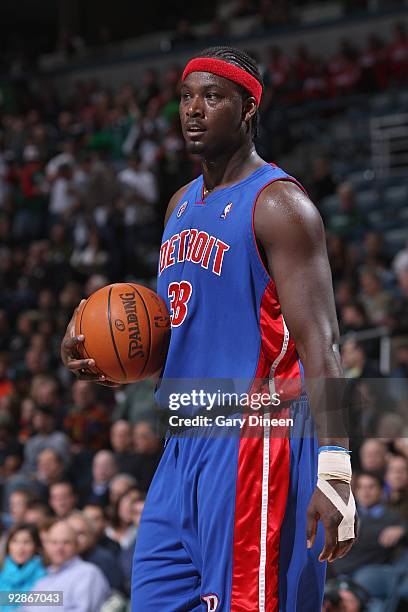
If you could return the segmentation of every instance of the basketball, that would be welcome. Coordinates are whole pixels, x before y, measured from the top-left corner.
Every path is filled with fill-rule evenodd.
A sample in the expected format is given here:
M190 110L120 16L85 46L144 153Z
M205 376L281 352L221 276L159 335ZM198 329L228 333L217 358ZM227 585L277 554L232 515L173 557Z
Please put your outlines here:
M95 360L96 367L91 371L103 375L112 382L123 384L139 381L148 378L161 369L164 363L168 346L170 330L170 318L164 301L151 289L132 283L117 283L103 287L92 294L82 305L77 313L75 331L76 335L84 334L85 339L82 347L83 358Z

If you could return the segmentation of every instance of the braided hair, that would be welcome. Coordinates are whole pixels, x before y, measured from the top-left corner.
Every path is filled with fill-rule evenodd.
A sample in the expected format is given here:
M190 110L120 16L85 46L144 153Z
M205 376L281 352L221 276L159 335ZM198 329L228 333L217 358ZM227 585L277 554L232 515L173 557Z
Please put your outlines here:
M242 69L252 76L264 87L263 79L256 62L249 54L244 51L232 47L224 46L215 46L206 49L200 53L197 57L201 57L219 59L229 63ZM254 139L258 134L259 120L259 111L257 110L251 121L251 131ZM248 91L239 85L236 86L241 90L241 93L243 100L248 97Z

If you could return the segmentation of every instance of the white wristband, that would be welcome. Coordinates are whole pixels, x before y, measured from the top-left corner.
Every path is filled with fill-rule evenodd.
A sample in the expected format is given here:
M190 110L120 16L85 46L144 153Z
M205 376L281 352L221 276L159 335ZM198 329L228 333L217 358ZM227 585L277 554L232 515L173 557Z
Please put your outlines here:
M343 451L323 451L319 453L318 460L318 479L327 480L336 479L350 484L352 474L350 456L349 454Z

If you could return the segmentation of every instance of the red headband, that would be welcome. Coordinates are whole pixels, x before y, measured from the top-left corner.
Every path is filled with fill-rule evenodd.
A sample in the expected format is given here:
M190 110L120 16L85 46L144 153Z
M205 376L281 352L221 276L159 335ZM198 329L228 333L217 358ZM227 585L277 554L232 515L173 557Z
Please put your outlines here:
M200 71L212 73L230 80L244 87L255 99L258 106L260 102L262 94L262 86L257 79L241 68L222 60L214 58L196 58L189 61L183 72L182 81L192 72Z

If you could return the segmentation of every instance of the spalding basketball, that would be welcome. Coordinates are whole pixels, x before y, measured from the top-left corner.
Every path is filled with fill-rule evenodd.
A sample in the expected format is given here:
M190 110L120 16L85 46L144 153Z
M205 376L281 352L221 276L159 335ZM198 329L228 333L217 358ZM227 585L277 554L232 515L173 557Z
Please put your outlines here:
M91 371L104 375L110 381L123 384L142 380L151 376L162 368L167 353L170 331L170 319L166 304L153 290L134 283L118 283L101 288L91 295L81 306L76 316L75 335L83 334L85 338L82 346L83 358L95 360L96 367Z

